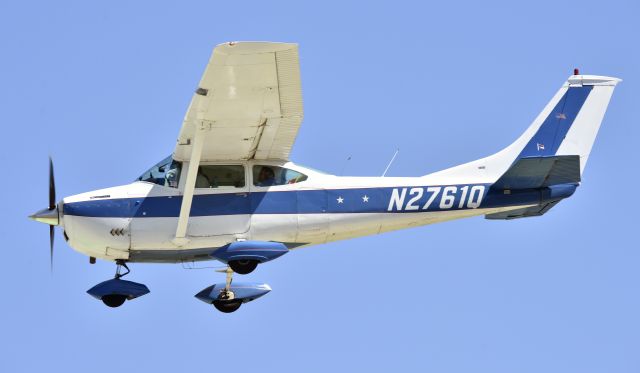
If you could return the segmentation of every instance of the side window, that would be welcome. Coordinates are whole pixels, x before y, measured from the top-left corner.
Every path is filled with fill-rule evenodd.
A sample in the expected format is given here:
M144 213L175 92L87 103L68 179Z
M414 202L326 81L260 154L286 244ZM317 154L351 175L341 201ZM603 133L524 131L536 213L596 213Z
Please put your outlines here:
M255 165L253 168L253 185L256 186L263 187L280 185L293 184L307 180L307 176L299 172L289 169L277 166L263 165Z
M203 165L198 168L195 187L198 188L240 188L245 186L245 177L244 166L240 165Z

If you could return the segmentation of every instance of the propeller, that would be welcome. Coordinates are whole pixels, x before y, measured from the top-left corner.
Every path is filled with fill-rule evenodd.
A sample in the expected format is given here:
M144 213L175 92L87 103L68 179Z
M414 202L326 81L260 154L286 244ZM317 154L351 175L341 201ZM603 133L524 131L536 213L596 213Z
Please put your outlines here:
M48 207L28 216L33 220L50 225L49 226L50 250L50 262L51 270L53 270L54 233L54 227L60 224L60 218L58 208L56 202L56 195L53 162L50 156L49 158L49 202Z
M52 211L56 209L56 199L55 182L54 173L53 162L51 157L49 157L49 210ZM53 272L53 262L54 240L55 235L54 229L54 225L49 225L50 250L50 268Z

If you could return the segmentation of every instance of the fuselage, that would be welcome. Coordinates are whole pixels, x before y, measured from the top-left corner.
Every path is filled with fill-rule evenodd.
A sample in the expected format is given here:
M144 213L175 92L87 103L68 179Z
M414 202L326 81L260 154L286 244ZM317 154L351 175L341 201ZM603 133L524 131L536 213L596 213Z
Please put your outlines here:
M151 168L131 184L70 196L55 206L55 192L51 165L49 207L30 217L47 224L64 226L65 237L71 247L91 257L138 262L174 262L212 259L211 252L236 241L282 242L290 249L479 215L492 219L508 219L542 215L561 200L572 195L577 187L613 91L620 79L602 76L572 75L562 86L522 135L512 143L495 154L421 177L340 177L326 174L286 161L295 131L276 141L276 128L282 118L276 116L273 123L261 122L259 135L255 134L255 126L235 128L234 124L204 120L198 115L228 115L213 109L225 108L247 114L244 105L226 106L204 88L197 91L176 147L172 155ZM301 111L286 120L299 124ZM261 118L264 112L256 112L254 116ZM212 112L203 111L208 104Z
M126 185L93 191L65 198L62 202L62 222L68 244L78 251L90 256L108 260L124 259L133 262L174 262L211 259L211 252L228 243L241 240L270 241L284 242L291 249L456 219L534 206L551 197L539 190L519 190L509 194L491 189L491 182L481 177L461 183L459 179L437 174L420 177L340 177L326 174L289 162L241 161L209 164L213 168L232 167L244 173L242 183L236 180L233 185L210 185L203 179L201 187L195 189L187 231L187 240L176 241L175 236L182 199L182 177L174 175L172 184L158 175ZM267 186L257 181L266 166L282 175L282 182L271 181ZM556 192L553 198L563 198L574 192L575 187ZM286 181L285 175L303 175Z

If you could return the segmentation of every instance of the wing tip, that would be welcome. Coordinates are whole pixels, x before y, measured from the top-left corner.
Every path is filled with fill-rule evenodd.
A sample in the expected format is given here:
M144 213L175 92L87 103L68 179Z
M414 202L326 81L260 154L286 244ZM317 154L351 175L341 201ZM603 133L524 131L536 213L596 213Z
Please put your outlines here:
M228 54L242 54L261 53L278 52L298 48L298 44L296 43L275 42L261 41L231 41L223 43L217 45L214 50L221 53Z

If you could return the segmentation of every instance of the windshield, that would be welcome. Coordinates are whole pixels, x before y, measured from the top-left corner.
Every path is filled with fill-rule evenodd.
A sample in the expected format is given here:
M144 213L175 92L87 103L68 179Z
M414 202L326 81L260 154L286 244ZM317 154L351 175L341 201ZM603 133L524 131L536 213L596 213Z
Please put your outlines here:
M149 182L163 186L177 188L181 169L181 163L173 160L171 156L169 156L156 164L135 180Z

